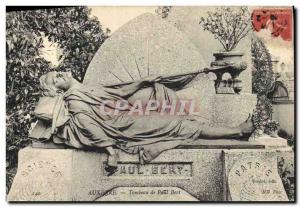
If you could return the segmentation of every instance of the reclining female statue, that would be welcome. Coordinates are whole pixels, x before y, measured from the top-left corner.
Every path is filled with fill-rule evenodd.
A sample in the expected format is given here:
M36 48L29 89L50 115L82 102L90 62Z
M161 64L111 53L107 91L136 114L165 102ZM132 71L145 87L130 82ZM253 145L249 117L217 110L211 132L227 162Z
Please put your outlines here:
M132 83L114 87L110 86L101 86L93 87L83 85L73 78L70 73L62 72L49 72L40 78L41 89L46 97L59 97L56 101L52 118L51 123L46 131L51 131L51 138L54 143L59 143L80 149L81 148L89 147L106 149L108 156L107 164L105 169L112 174L117 168L118 156L114 148L117 148L129 153L138 153L140 156L140 161L149 162L165 150L173 148L181 144L184 140L191 139L216 139L220 138L225 139L240 139L249 137L253 129L252 121L249 118L238 126L234 127L212 127L205 123L195 120L189 116L171 115L162 115L157 111L151 111L151 114L143 115L130 114L130 109L118 106L119 101L126 101L142 90L149 89L150 93L142 93L144 98L151 100L172 99L176 98L175 92L169 88L176 87L176 83L184 84L190 76L183 79L162 81L160 77L148 77ZM35 127L31 135L32 138L42 138L41 127ZM46 122L40 117L37 111L37 116L42 122Z

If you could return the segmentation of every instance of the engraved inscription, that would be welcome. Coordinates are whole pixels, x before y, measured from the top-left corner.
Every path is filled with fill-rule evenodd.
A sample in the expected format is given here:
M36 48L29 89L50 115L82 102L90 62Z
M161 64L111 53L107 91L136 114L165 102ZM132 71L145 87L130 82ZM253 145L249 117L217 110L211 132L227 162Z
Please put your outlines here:
M113 189L102 196L101 195L96 199L94 200L99 201L198 201L197 199L184 190L177 187L138 187L132 186L134 187L118 187L114 189Z
M39 160L40 161L33 162L29 164L25 167L25 169L20 172L22 176L26 177L31 174L35 171L40 170L38 171L43 170L50 171L54 176L55 177L62 176L62 172L59 170L58 169L55 163L51 161L47 161Z
M118 167L117 171L111 176L132 176L136 177L143 176L155 176L159 177L166 176L171 177L169 176L176 177L191 177L192 175L192 163L151 163L143 165L141 165L137 163L120 163L119 162ZM106 174L105 170L103 173Z
M19 188L18 193L16 196L16 200L33 201L60 200L61 195L58 193L61 186L60 184L62 181L64 174L60 166L56 161L50 160L36 160L31 162L25 163L20 170L20 174L22 177L22 184Z
M233 165L229 173L228 180L229 190L233 201L286 201L287 197L284 191L284 189L277 171L275 162L271 160L267 161L256 157L247 157L247 158L239 160Z

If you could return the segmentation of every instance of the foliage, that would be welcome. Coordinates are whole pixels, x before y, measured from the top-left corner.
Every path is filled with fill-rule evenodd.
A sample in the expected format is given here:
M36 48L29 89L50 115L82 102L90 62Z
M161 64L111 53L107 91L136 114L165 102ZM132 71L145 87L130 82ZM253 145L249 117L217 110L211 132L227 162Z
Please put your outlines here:
M293 201L295 198L295 186L294 173L292 173L294 170L294 165L291 165L293 166L286 164L288 163L285 159L281 157L278 161L278 171L283 183L283 185L290 201ZM291 134L282 129L279 129L278 132L278 136L287 139L288 145L292 147L293 151L294 149L294 136Z
M251 24L250 26L251 21L250 14L247 7L232 8L230 7L221 7L212 12L207 12L207 18L202 17L199 23L203 29L208 31L212 33L217 40L221 43L225 51L232 51L244 37L246 37L251 29Z
M294 173L292 173L294 170L294 165L292 164L288 164L288 163L283 157L279 157L278 162L278 172L280 176L285 190L290 201L294 201L295 193L295 188Z
M278 132L278 136L282 137L283 138L287 139L288 145L292 147L293 151L294 149L294 138L293 134L289 134L286 130L282 129L279 129Z
M278 123L273 121L272 120L272 112L273 114L272 105L272 101L267 96L273 85L275 81L275 75L272 69L271 55L265 45L260 39L253 37L251 43L252 67L252 89L254 93L257 93L257 99L258 99L257 103L256 108L253 115L254 127L261 132L270 133L278 128Z
M159 6L155 11L155 13L163 18L163 19L167 17L171 11L172 6Z
M253 121L255 129L260 130L261 132L261 133L265 131L266 125L270 122L271 122L272 113L273 113L271 100L267 98L267 96L263 94L261 94L257 96L257 102L256 107L253 114Z
M273 134L278 132L277 131L279 126L279 122L277 121L272 121L268 120L270 121L265 125L265 133L268 133L266 134L271 135L277 137L277 134Z
M257 38L253 38L251 43L252 61L252 86L253 92L257 94L258 101L253 116L254 127L256 128L256 132L258 136L263 132L272 135L273 132L277 130L279 126L278 122L272 120L272 103L271 99L267 96L272 87L276 80L276 74L272 71L272 67L271 56L268 50L264 44L261 40ZM290 201L294 201L294 192L295 188L294 184L294 177L291 173L293 166L288 166L284 158L280 158L278 162L278 172L281 178L284 187ZM289 144L293 146L293 141L294 139L292 135L288 135L288 133L283 130L279 130L278 133L279 136L287 139Z
M15 167L10 167L12 168L7 168L6 171L6 192L8 193L12 183L15 175L17 171L17 168Z
M6 135L7 139L7 168L9 169L17 166L17 154L20 148L29 144L28 132L32 123L35 122L32 112L39 97L39 76L53 70L71 70L75 78L82 81L89 63L97 50L108 36L108 31L103 31L101 25L97 19L90 16L90 10L86 7L67 7L55 9L8 12L6 18L6 57L7 61L6 76L6 109L7 115L6 119L7 127ZM43 43L46 36L51 42L58 43L62 52L60 67L54 68L52 64L41 57L41 50L44 46Z
M267 94L271 88L274 82L274 73L272 69L271 55L270 54L264 43L258 38L253 37L251 41L251 45L252 65L252 89L254 93L261 94Z

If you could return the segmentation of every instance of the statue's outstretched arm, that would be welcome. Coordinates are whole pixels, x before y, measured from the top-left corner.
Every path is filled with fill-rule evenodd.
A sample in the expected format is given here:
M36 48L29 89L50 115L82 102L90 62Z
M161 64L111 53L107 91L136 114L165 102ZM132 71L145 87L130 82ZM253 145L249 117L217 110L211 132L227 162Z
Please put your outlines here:
M109 88L107 91L111 93L115 94L121 97L125 98L129 97L139 90L143 88L149 87L153 86L154 83L159 81L161 77L159 76L149 76L142 79L136 81L122 86L117 88Z

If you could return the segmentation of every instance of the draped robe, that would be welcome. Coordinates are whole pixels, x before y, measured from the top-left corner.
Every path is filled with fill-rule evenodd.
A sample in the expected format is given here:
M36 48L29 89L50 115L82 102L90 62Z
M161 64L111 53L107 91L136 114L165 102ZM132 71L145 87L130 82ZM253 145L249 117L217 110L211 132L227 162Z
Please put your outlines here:
M118 90L124 90L128 84L112 86L87 86L79 84L71 88L59 97L55 108L51 126L45 128L36 126L31 134L31 138L38 139L44 138L48 139L52 138L53 143L63 144L80 149L85 147L102 148L113 146L129 153L140 153L144 161L149 162L157 156L164 150L171 149L181 144L184 140L199 138L206 125L187 116L180 116L172 115L162 116L157 113L152 113L146 117L146 115L140 116L128 115L128 110L121 111L116 115L101 114L100 107L108 101L113 101L113 102L125 100L133 101L141 97L145 100L155 100L172 102L177 99L176 95L174 91L184 88L188 83L192 81L195 75L186 75L182 76L162 79L159 83L155 83L152 87L145 88L141 88L131 97L123 97L119 95ZM106 106L110 109L114 109L114 105Z

